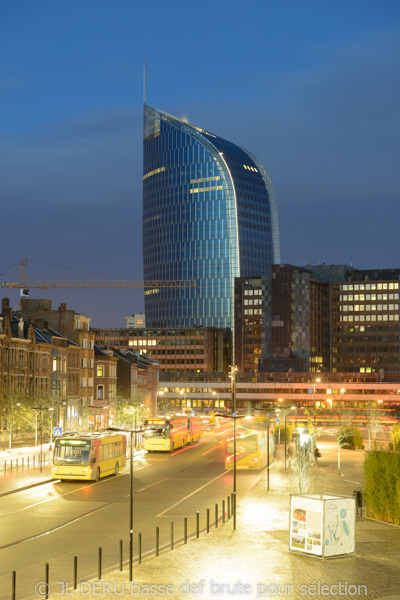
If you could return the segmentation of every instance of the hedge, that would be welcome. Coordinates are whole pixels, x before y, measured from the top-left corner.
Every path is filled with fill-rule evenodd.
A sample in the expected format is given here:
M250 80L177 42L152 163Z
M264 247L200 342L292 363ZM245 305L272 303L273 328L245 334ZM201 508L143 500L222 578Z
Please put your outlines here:
M375 450L367 453L364 464L364 496L367 516L400 525L400 453L396 453L380 450Z

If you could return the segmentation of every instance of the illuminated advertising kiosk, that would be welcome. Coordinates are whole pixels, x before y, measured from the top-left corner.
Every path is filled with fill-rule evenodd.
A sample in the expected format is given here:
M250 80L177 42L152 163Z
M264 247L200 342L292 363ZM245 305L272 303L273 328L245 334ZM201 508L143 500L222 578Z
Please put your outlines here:
M355 498L351 498L337 495L319 494L309 495L290 495L290 523L289 527L290 535L289 547L291 551L299 552L322 558L342 557L355 554L355 537L356 503Z

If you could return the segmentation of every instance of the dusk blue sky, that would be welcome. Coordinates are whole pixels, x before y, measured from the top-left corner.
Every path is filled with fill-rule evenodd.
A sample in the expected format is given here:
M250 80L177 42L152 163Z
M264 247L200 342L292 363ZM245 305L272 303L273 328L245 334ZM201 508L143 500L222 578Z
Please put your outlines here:
M142 216L142 147L143 63L147 57L147 103L245 147L262 161L275 187L279 212L282 262L298 265L309 263L350 264L360 268L400 267L399 241L400 203L400 3L396 0L270 0L247 2L205 0L201 3L122 0L25 0L2 3L0 10L0 282L18 279L18 267L4 271L23 257L29 258L27 279L98 279L103 274L119 278L142 278L141 220ZM93 319L92 326L123 327L124 317L143 310L143 290L87 290L32 292L31 296L52 298L55 309L62 302ZM0 290L15 307L18 302L18 291Z

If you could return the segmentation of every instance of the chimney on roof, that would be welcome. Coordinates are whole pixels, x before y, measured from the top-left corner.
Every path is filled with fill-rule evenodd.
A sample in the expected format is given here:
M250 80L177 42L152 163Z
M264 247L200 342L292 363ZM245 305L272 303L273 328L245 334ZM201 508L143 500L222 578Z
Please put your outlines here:
M3 334L3 317L0 317L0 334Z
M11 321L13 317L13 313L12 309L9 304L9 298L3 298L2 301L2 312L3 316L8 318Z
M62 312L60 311L65 312L66 310L66 303L61 303L59 307L59 311Z
M43 319L37 318L35 320L35 327L38 329L43 330L44 326L44 324Z
M49 322L45 320L43 322L43 327L44 329L48 329L49 325Z

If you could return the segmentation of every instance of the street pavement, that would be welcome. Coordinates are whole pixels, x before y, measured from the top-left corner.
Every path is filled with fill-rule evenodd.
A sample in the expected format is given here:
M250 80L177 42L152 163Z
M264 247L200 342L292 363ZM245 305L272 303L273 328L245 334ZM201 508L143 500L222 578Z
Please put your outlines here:
M178 600L220 598L286 598L293 600L304 598L326 598L330 600L339 598L364 597L383 600L400 600L400 579L398 563L400 554L400 528L364 518L356 519L356 555L326 560L289 551L289 509L290 493L297 493L293 466L288 463L286 471L282 457L274 462L270 472L270 487L268 491L266 474L238 503L236 532L231 519L206 533L202 531L198 539L191 537L186 545L182 542L175 544L174 550L164 549L159 556L144 556L140 565L135 561L133 567L133 583L129 582L128 566L125 562L122 573L117 570L104 572L100 582L97 578L78 581L78 589L74 591L72 583L52 582L50 573L50 599L86 598L90 600L108 598L170 597ZM337 450L333 440L318 444L323 455L311 468L313 492L352 495L352 490L361 488L361 470L364 452L345 450L341 451L341 474L337 472ZM47 589L43 582L38 582L36 589L37 597L44 597Z

